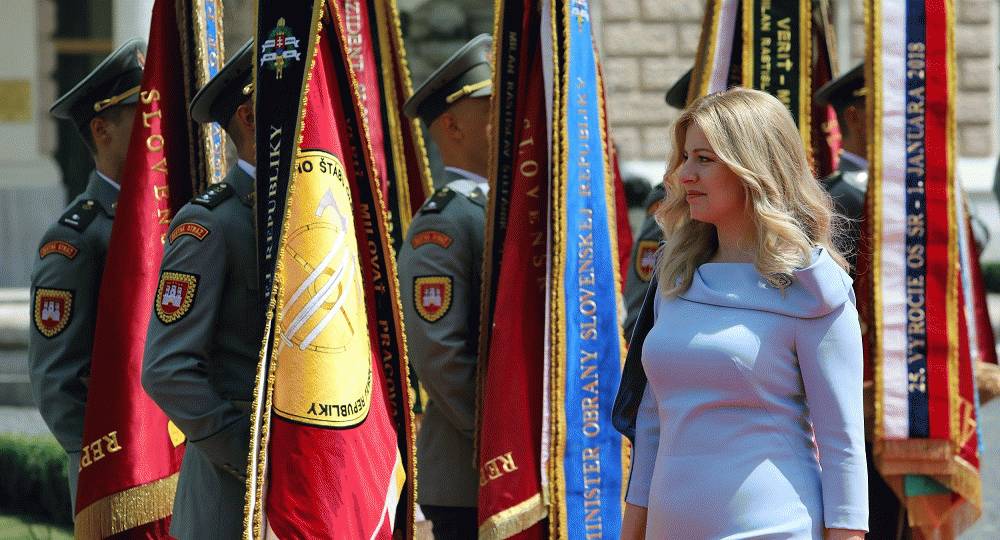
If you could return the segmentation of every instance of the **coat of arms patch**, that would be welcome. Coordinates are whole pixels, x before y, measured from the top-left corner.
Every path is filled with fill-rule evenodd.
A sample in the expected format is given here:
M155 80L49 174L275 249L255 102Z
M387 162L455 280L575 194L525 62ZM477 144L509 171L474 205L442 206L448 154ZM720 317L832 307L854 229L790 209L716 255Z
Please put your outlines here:
M164 271L161 276L155 301L155 309L158 319L165 324L171 324L183 318L189 311L193 304L197 288L198 276L180 272Z

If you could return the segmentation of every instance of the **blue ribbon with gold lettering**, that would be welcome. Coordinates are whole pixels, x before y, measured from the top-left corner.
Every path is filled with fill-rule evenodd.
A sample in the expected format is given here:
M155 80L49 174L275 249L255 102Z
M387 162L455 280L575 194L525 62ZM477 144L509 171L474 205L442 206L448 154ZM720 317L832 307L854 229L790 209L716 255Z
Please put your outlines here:
M617 537L620 531L623 488L623 440L611 423L612 406L620 378L623 343L618 318L617 247L615 243L614 195L607 158L607 142L603 136L602 89L587 0L575 0L564 5L561 20L565 49L561 74L562 95L559 131L562 147L555 206L559 237L555 275L561 313L556 329L560 373L557 377L559 400L555 477L559 504L557 529L559 538Z
M222 0L194 0L196 46L206 52L198 58L205 63L200 68L206 78L205 82L214 78L221 68L221 61L224 52L222 30ZM226 173L225 152L225 142L222 126L214 122L203 125L204 141L207 158L205 161L207 169L205 177L210 184L220 183Z

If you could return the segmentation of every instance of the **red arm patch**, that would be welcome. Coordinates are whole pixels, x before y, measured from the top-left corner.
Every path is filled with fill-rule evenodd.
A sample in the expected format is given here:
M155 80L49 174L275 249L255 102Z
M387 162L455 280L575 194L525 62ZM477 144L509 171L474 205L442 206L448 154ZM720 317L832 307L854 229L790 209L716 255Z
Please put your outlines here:
M650 282L656 266L656 256L659 246L659 242L652 240L644 240L639 243L634 263L636 274L642 282Z
M73 312L73 298L74 292L70 290L43 288L38 287L35 292L33 311L33 319L37 331L46 338L54 337L63 331L69 323Z
M52 240L41 246L39 250L39 257L44 258L49 255L54 254L62 255L71 260L74 259L78 252L78 248L68 242L60 240Z
M169 242L172 244L178 237L186 235L196 238L197 240L202 241L210 232L206 227L194 222L185 222L174 228L169 237Z
M446 249L452 244L453 240L450 236L440 231L432 230L428 230L415 234L411 240L411 246L415 249L427 244L434 244Z
M171 324L183 318L190 310L193 305L197 291L198 275L180 272L164 271L161 275L155 302L155 309L158 319L165 324Z
M414 305L419 316L429 323L433 323L440 319L449 311L452 301L453 280L451 276L420 276L414 278Z

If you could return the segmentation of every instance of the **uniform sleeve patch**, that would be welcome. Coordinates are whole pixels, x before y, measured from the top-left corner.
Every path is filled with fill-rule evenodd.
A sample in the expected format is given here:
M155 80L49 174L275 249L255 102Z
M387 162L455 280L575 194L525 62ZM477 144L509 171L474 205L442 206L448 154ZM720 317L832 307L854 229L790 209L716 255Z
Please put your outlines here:
M210 232L206 227L194 222L186 222L181 224L180 224L170 233L169 242L172 244L178 237L187 235L195 238L201 242Z
M414 278L414 303L416 311L425 321L433 323L439 320L449 311L452 300L453 281L451 276L420 276Z
M180 320L189 312L194 303L198 282L198 275L169 271L164 271L161 275L155 300L155 309L158 319L164 324L171 324Z
M654 272L656 264L656 256L659 245L659 241L649 240L644 240L639 243L634 264L636 273L642 282L649 282Z
M427 230L415 234L411 240L411 245L415 249L427 244L433 244L446 249L452 244L453 240L450 236L440 231L434 230Z
M41 246L39 250L39 257L44 258L49 255L54 254L59 254L71 260L75 258L78 252L78 248L68 242L60 240L52 240Z
M47 338L52 338L64 331L71 319L73 312L73 300L74 292L70 290L42 288L36 288L35 293L33 311L33 318L35 326L39 333Z

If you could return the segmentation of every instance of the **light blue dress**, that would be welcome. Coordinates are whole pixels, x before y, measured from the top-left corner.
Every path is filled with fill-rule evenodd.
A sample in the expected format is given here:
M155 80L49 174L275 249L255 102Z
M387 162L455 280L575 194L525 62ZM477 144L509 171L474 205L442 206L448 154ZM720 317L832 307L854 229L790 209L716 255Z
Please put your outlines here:
M634 458L627 502L647 508L647 539L823 538L824 527L867 530L868 508L862 401L862 345L851 280L824 250L816 249L811 266L795 272L792 284L783 291L767 285L751 263L707 263L698 268L689 290L673 300L656 293L655 322L642 348L642 364L648 381L637 416Z

